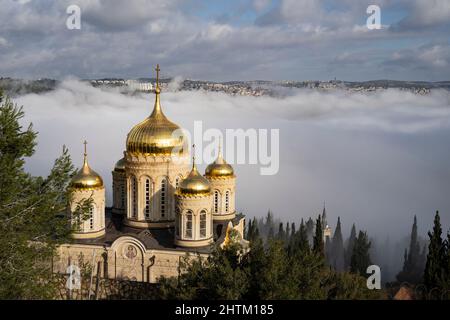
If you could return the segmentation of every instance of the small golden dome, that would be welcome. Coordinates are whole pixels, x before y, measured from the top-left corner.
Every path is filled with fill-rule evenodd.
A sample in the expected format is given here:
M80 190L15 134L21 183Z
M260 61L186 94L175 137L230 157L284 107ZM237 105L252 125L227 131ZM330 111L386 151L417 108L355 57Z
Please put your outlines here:
M72 179L70 185L71 188L83 190L90 190L104 187L103 186L103 181L100 175L90 168L87 159L86 146L87 142L85 140L85 149L83 165L82 167Z
M132 128L127 137L126 146L126 151L133 154L154 155L170 155L174 148L178 148L179 154L183 153L184 137L181 132L177 135L173 135L174 131L181 130L179 126L167 119L167 118L162 111L160 103L159 70L159 64L156 69L157 73L157 77L155 93L155 102L153 111L151 115L143 121Z
M125 160L126 159L122 158L116 162L114 169L114 171L120 172L124 172L125 170Z
M178 188L176 192L182 195L205 195L211 193L211 185L209 181L199 173L195 164L195 158L193 158L193 166L191 171L187 177L181 181Z
M234 171L232 166L227 163L224 159L222 155L221 149L219 144L219 153L217 159L212 163L208 165L205 171L205 176L209 178L213 178L218 177L216 178L234 177Z

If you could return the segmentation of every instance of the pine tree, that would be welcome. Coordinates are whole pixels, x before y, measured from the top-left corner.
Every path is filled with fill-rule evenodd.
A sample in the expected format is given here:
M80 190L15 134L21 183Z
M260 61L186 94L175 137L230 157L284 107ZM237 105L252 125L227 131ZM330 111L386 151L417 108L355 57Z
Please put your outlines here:
M423 274L423 264L421 251L420 244L418 240L417 223L417 219L414 215L414 222L412 228L409 249L409 253L407 249L405 249L404 265L402 270L397 276L397 280L401 282L418 283L422 280Z
M342 234L340 217L338 217L338 219L332 242L332 265L336 271L344 271L345 266L344 247Z
M366 233L361 231L360 231L356 240L353 247L353 252L351 257L350 268L351 272L360 274L362 276L366 276L367 266L371 265L371 261L369 251L371 244Z
M353 249L356 239L356 228L354 223L352 226L352 227L349 239L347 241L347 247L345 251L345 268L346 270L350 270L350 268L351 258L353 253Z
M296 246L301 254L309 254L310 250L310 248L307 231L306 227L302 218L297 238Z
M295 235L296 231L296 227L295 222L292 222L291 227L291 237Z
M434 220L433 232L428 232L429 239L430 239L426 264L424 274L424 283L428 289L428 290L432 290L434 288L440 288L443 283L445 276L445 271L447 267L445 259L445 254L446 252L445 245L442 238L442 230L440 220L439 212L437 210Z
M316 225L315 234L313 240L313 252L322 257L326 256L325 255L324 249L323 232L321 219L320 214L316 221Z
M8 97L0 97L0 248L0 298L7 299L39 299L52 298L55 293L52 270L52 258L56 252L56 248L59 244L69 242L70 231L68 218L64 213L71 194L67 187L74 170L67 149L63 148L63 154L55 162L48 177L34 177L24 171L25 159L33 155L36 144L36 135L31 124L24 130L20 124L23 120L24 113L21 107L17 107Z
M284 223L280 222L279 225L277 236L277 239L281 241L284 241L285 235L283 224Z
M252 221L253 220L249 219L247 227L247 233L245 238L249 240L250 239L252 238L252 232L253 234L252 225Z

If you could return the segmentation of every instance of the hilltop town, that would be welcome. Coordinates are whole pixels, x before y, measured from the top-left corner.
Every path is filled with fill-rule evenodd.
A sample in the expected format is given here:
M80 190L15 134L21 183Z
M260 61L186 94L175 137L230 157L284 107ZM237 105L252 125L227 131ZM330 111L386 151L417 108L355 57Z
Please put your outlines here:
M269 81L263 80L241 81L218 82L188 79L177 81L168 77L167 79L161 79L161 89L167 91L192 91L221 92L225 94L237 96L282 96L288 94L290 90L301 89L317 90L322 92L338 90L343 90L353 92L373 92L392 88L411 92L420 95L427 95L433 90L438 89L442 89L450 91L450 81L433 82L417 81L378 80L358 82L354 82L338 80L320 81ZM10 95L15 96L30 93L39 93L54 90L61 80L48 79L26 80L0 77L0 88ZM86 79L81 81L91 84L93 87L108 88L118 88L122 93L149 92L153 92L154 88L155 79L149 78L130 79L114 78L105 78L103 79Z

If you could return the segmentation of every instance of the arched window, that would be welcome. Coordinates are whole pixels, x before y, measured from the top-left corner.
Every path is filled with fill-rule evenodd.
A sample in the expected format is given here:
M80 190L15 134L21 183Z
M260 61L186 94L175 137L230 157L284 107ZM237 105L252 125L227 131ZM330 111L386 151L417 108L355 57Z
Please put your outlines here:
M180 177L177 177L175 181L175 185L176 189L178 188L179 184L179 183L181 179Z
M207 214L205 210L202 210L200 213L200 236L201 238L205 238L206 236L207 220L206 218Z
M136 218L137 216L137 181L135 177L134 176L131 178L131 182L132 204L132 217Z
M185 238L191 239L192 238L193 230L193 216L192 211L188 211L186 214L186 218L185 233Z
M228 191L226 191L225 196L225 212L228 213L229 211L230 194L230 192Z
M214 193L214 213L218 213L219 211L219 191L215 190Z
M95 210L93 205L91 205L89 209L89 227L91 231L94 227L94 214Z
M121 207L122 209L125 208L125 185L123 181L122 181L120 185L120 195Z
M161 182L160 201L160 207L161 217L165 217L166 211L166 204L167 182L166 178L164 178Z
M150 218L150 187L151 183L149 178L146 178L145 183L145 216L147 219Z

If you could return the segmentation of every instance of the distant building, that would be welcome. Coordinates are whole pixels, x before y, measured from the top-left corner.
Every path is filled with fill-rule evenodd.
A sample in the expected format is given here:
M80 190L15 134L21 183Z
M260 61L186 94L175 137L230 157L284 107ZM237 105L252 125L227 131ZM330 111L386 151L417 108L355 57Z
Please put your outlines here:
M327 222L327 220L325 204L324 205L322 216L323 237L323 239L325 244L327 239L328 238L331 240L332 231Z
M152 83L147 81L131 80L126 80L126 85L132 90L137 91L152 92L154 89L154 87Z

